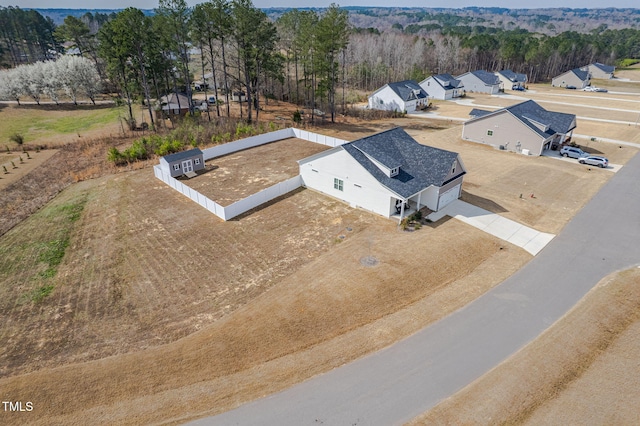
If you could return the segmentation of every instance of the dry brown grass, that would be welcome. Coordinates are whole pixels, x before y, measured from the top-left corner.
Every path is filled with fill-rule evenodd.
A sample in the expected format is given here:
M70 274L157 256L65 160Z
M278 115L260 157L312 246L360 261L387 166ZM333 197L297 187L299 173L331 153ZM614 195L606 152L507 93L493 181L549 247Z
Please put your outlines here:
M248 196L277 183L299 175L299 167L296 161L331 148L330 147L295 138L290 138L274 142L213 159L206 162L206 171L195 178L183 181L185 184L220 204L225 206Z
M640 269L634 268L605 278L573 309L538 338L493 370L428 412L412 421L412 425L427 424L637 424L639 419L637 408L640 400L637 390L640 383L640 365L636 362L640 343L636 336L640 326Z

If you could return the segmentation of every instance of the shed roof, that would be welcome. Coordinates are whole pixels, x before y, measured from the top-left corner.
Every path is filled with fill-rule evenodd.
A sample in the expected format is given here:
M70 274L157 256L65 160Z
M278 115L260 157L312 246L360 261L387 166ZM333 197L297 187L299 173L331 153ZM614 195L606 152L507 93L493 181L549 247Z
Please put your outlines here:
M198 147L193 149L163 156L162 158L169 163L176 161L178 161L189 158L194 158L192 157L203 155L203 153Z
M457 153L423 145L416 141L400 127L384 131L340 146L348 153L377 180L384 186L393 192L405 198L409 197L431 186L442 186L450 172L454 163L458 157ZM391 164L395 167L400 167L399 173L393 177L389 177L370 160L372 159L384 165ZM464 170L460 174L465 174Z

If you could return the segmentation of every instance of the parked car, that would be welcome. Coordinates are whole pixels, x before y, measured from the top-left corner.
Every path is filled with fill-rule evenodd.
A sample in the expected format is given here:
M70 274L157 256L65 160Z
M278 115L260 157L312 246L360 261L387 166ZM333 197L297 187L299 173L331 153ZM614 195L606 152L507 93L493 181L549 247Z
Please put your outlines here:
M515 84L512 88L512 90L517 91L525 91L526 89L524 87L516 85Z
M601 88L595 88L594 92L595 91L596 92L600 92L607 93L608 91L607 89Z
M576 86L570 85L568 85L564 88L572 90L576 90L577 89Z
M587 92L591 92L596 91L593 89L597 89L595 87L591 86L587 86L582 89L582 90Z
M600 167L600 168L604 168L608 167L608 159L604 157L600 156L591 155L587 155L579 158L578 161L581 164L587 164Z
M588 156L589 154L577 147L567 146L563 146L560 151L560 154L565 157L569 157L579 159L579 158Z
M207 101L210 105L214 105L216 104L216 100L215 96L209 96Z

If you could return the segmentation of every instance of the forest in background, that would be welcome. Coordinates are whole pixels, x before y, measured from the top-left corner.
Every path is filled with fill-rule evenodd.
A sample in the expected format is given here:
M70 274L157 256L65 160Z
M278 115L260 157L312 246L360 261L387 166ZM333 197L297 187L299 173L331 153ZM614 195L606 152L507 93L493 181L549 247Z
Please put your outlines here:
M160 0L157 8L150 12L131 8L121 11L92 11L70 10L24 10L16 7L0 8L0 67L10 68L27 63L52 60L69 48L94 62L106 88L118 92L127 103L141 101L150 107L152 99L171 92L185 92L191 97L192 82L197 75L211 74L209 84L218 96L242 90L249 99L246 108L248 120L259 113L259 101L270 98L288 100L308 108L320 108L334 116L337 108L358 100L362 91L369 92L389 82L411 79L421 80L431 74L448 73L455 75L478 69L493 71L507 69L526 74L531 82L543 82L564 71L596 62L620 66L622 60L640 58L640 9L534 9L475 8L453 9L340 7L336 5L322 9L256 9L250 0L211 0L191 8L182 0ZM192 59L194 49L201 60L196 67ZM226 113L218 104L217 115Z

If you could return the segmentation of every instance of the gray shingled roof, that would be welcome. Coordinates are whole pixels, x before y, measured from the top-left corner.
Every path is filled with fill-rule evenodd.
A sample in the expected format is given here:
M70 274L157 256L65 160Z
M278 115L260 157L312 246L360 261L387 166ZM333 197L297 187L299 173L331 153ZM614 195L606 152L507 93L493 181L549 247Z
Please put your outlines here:
M443 87L443 88L448 89L458 88L458 87L462 86L462 82L451 75L446 73L444 74L440 74L433 76Z
M498 72L501 74L506 78L515 83L517 82L521 82L523 83L527 81L527 78L525 74L516 73L509 69L500 71Z
M168 163L188 158L191 158L197 155L203 155L203 152L198 148L194 148L196 149L193 149L176 153L167 155L163 157Z
M442 186L458 156L457 153L419 144L401 128L395 128L348 143L341 146L347 152L384 186L393 192L405 198L412 196L432 185ZM397 176L389 177L369 159L372 158L382 164L401 168Z
M573 114L560 113L546 110L532 100L530 100L505 108L496 111L492 113L477 116L471 120L479 119L483 117L508 111L537 133L545 138L552 136L557 133L566 134L573 129L576 116ZM548 130L544 131L537 127L532 121L549 127Z
M415 99L422 99L427 98L427 94L416 81L412 80L399 81L401 82L388 83L388 85L403 101L407 101ZM414 90L419 91L416 97Z
M488 72L484 70L478 70L470 72L486 84L489 85L496 85L500 83L499 79L495 74Z
M471 110L469 114L470 116L475 118L485 116L493 113L495 111L491 111L480 109L475 108Z
M615 71L615 67L613 66L609 66L598 62L591 64L606 73L612 73Z
M576 68L571 70L580 80L584 81L588 80L589 76L589 75L588 71L584 70L581 70L580 68Z

